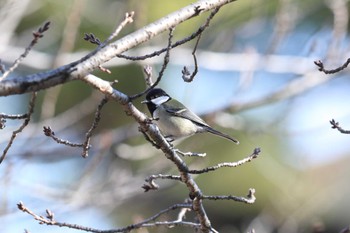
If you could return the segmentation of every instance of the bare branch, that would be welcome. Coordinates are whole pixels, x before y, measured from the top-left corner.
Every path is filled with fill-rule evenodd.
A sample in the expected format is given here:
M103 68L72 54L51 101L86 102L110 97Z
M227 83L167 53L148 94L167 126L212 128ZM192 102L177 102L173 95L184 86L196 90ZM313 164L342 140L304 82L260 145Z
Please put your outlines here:
M133 11L129 13L128 12L126 13L124 19L104 42L102 42L92 33L85 33L83 39L90 42L90 43L95 44L101 47L104 47L115 38L128 23L132 23L133 21L134 12Z
M197 62L196 53L198 43L201 36L201 33L198 37L196 44L193 50L192 54L194 61L194 67L195 67L193 72L192 75L186 66L185 65L182 71L182 77L185 82L192 82L194 78L198 71L198 66Z
M9 119L15 120L16 119L24 119L28 117L28 114L27 113L23 114L17 114L11 115L13 114L8 114L0 113L0 118Z
M144 184L142 187L146 193L147 192L150 190L156 190L160 187L155 182L156 179L165 179L181 181L181 177L180 176L172 175L165 175L160 174L156 175L152 175L146 179L144 180L149 184Z
M200 228L200 225L195 223L176 220L174 221L170 221L152 222L161 216L174 210L186 208L187 209L192 209L192 205L189 203L175 204L159 212L153 216L141 222L127 226L122 228L107 230L101 230L89 227L68 223L62 222L58 222L54 220L54 214L50 210L46 210L46 217L41 216L36 214L25 206L22 202L18 202L17 206L19 210L32 216L41 224L52 225L85 231L87 232L102 233L111 233L124 232L128 232L132 230L137 229L149 227L164 226L171 227L178 226L182 226L191 227L196 229Z
M258 157L258 156L261 152L260 148L255 148L252 154L248 156L248 157L237 162L228 162L220 163L214 166L205 168L201 170L189 170L188 172L192 174L199 174L206 173L212 171L218 170L219 168L226 167L236 167L244 164L251 161L256 158Z
M179 225L192 227L205 233L216 232L212 227L203 205L203 199L217 198L214 196L206 196L202 195L202 191L194 180L187 165L179 155L177 150L165 139L154 124L140 111L133 105L132 100L140 96L158 84L161 79L169 61L169 57L170 51L173 46L173 28L185 20L195 16L204 11L215 9L212 13L212 18L221 6L234 0L201 0L196 3L170 15L154 23L115 42L111 42L118 34L123 26L118 27L105 42L101 43L97 38L93 38L91 34L87 36L89 41L93 41L99 45L96 50L79 60L67 65L54 70L28 76L24 78L17 78L2 80L0 87L0 95L8 95L16 93L22 93L35 90L41 90L55 85L73 80L80 80L85 82L105 95L105 98L101 101L95 114L94 120L89 130L86 134L85 143L76 145L84 148L83 156L86 155L90 145L90 139L93 131L97 126L100 120L100 111L109 98L119 103L127 115L131 116L139 125L140 131L144 133L150 141L157 145L167 158L175 164L179 172L179 176L165 175L155 175L145 181L150 183L145 190L157 189L154 179L170 179L183 182L186 186L191 200L191 204L171 207L140 223L133 224L125 228L113 230L102 231L91 228L78 226L74 224L63 223L59 223L54 220L54 214L48 210L46 218L37 215L29 210L21 203L17 206L23 211L30 214L42 224L62 226L94 232L123 232L143 227L150 227L162 225L169 227ZM101 67L103 63L140 44L169 29L170 29L167 46L162 68L155 82L150 81L150 86L143 92L137 95L130 97L123 93L113 88L110 83L89 73L95 69ZM154 222L155 219L162 214L168 212L174 208L185 208L192 209L199 223L182 221L186 211L181 211L176 221L164 221ZM228 166L231 167L237 166L256 158L259 152L257 148L255 153L248 158L235 163L223 164L216 165L220 167ZM197 62L195 53L202 33L205 28L204 27L195 35L198 39L193 52L196 68ZM48 127L43 127L47 136L58 139L53 131ZM151 78L150 70L146 71L147 79ZM125 20L132 21L132 17L127 15ZM225 196L229 199L233 199L233 196ZM208 24L211 20L207 19ZM190 40L189 36L186 40Z
M44 217L36 214L25 206L24 206L23 202L19 202L17 205L18 209L25 213L26 213L34 217L34 219L38 221L39 223L40 224L53 225L61 227L65 227L69 228L76 229L89 232L97 232L95 233L102 232L103 231L96 229L87 227L74 224L65 223L57 222L53 219L53 214L51 211L47 210L46 211L48 216Z
M13 131L11 138L3 152L2 156L0 158L0 164L2 163L6 156L8 151L12 145L17 135L23 131L23 130L28 124L30 120L34 110L35 102L37 94L36 92L33 92L28 106L28 111L25 115L24 121L20 127L17 130Z
M217 13L219 11L220 7L216 7L211 13L207 19L204 25L201 26L201 29L199 34L194 48L192 52L192 54L194 61L194 68L195 66L193 73L191 74L186 66L183 68L182 72L183 76L182 77L185 82L192 82L194 78L198 71L198 67L196 53L199 42L204 31L209 25L210 22Z
M48 30L49 28L50 23L49 21L45 23L44 24L44 25L37 30L38 31L33 32L33 39L26 49L24 53L20 55L21 56L17 59L15 61L11 67L5 72L3 74L1 78L0 76L0 81L2 81L4 79L11 73L15 70L24 58L28 55L30 51L38 41L38 40L44 36L44 32Z
M111 87L109 82L103 80L93 75L88 75L83 78L83 82L84 81L95 88L99 90L112 99L118 102L123 108L126 113L134 118L140 125L140 129L148 135L156 145L158 145L167 158L173 162L177 167L180 172L181 181L186 184L189 190L189 195L193 200L193 208L200 223L201 231L208 233L212 227L211 226L210 221L203 207L202 200L198 197L202 194L200 189L192 177L188 172L188 167L165 138L162 135L156 126L141 112L130 102L128 96L116 90Z
M133 100L143 95L149 91L150 90L157 86L163 76L165 70L169 62L170 53L172 41L173 36L174 28L170 28L169 31L168 44L162 67L155 82L145 90L142 92L133 96L129 97L132 101Z
M331 126L332 124L332 129L336 129L340 132L344 134L350 134L350 130L346 130L342 128L339 126L339 122L337 122L333 119L331 120L330 121Z
M208 18L205 24L203 25L195 32L191 34L191 35L180 40L172 44L171 49L179 46L188 42L192 40L202 33L206 28L209 24L210 20L214 17L214 15L218 12L214 10ZM167 51L167 48L164 48L146 55L140 56L130 56L122 54L118 55L119 58L122 58L135 61L138 60L144 60L148 58L152 58L153 57L158 56ZM216 8L217 9L218 9L223 5L221 5ZM208 25L205 25L207 24L208 22Z
M192 209L192 207L191 203L185 203L181 204L175 204L169 207L168 208L158 212L158 213L151 217L139 223L128 226L122 229L127 230L129 230L139 228L144 226L148 223L155 220L161 216L173 210L178 209L186 208L188 209ZM177 220L173 222L172 221L173 225L175 222L181 223L182 222ZM197 224L195 224L196 228L200 226ZM171 226L171 224L166 224L169 225Z
M59 138L55 136L55 132L52 130L50 126L46 127L45 125L43 128L44 135L50 137L55 141L60 144L61 144L73 147L84 147L84 144L82 143L74 143L67 140L64 140Z
M98 68L100 70L103 72L107 73L108 74L112 74L112 72L108 69L104 67L101 65L99 65Z
M348 67L348 66L350 63L350 58L348 58L344 64L337 68L328 70L324 68L324 65L322 61L320 60L314 61L314 64L320 68L318 70L326 74L332 74L337 73L343 70Z
M81 147L83 148L82 157L85 158L88 156L88 151L90 148L90 142L93 130L96 129L97 126L100 121L101 117L101 111L104 105L108 102L108 97L104 97L100 102L95 113L95 117L92 124L90 128L87 132L85 137L85 141L82 143L73 143L67 140L59 139L61 138L56 137L54 132L51 128L50 126L46 127L44 125L43 130L43 131L46 136L50 137L58 143L73 147Z
M101 117L101 111L104 105L108 102L108 98L106 97L104 97L99 104L97 109L95 113L95 117L93 122L90 128L86 134L85 140L83 144L83 148L82 157L84 157L84 158L88 156L88 151L90 147L90 141L92 134L93 130L96 129L97 126L100 121Z
M110 36L102 43L102 47L106 45L110 42L116 37L117 37L123 28L128 24L133 22L134 12L135 11L133 11L125 13L125 15L124 19L118 26Z
M210 200L233 200L239 202L241 202L249 204L253 204L255 202L256 198L254 195L255 193L255 189L250 188L247 197L239 197L230 195L226 196L206 196L204 195L200 198Z
M126 13L125 16L124 20L122 21L114 31L105 41L101 43L101 41L92 33L88 34L86 32L83 39L90 42L90 43L98 45L100 48L104 47L114 39L128 23L132 23L133 21L134 12L129 12L131 13ZM100 64L97 68L98 68L103 72L110 74L111 74L111 71L109 69L105 68Z
M206 155L206 153L202 153L190 152L183 152L178 149L175 149L175 151L179 154L183 156L194 157L205 157Z
M0 96L10 95L36 91L48 88L59 84L78 79L80 79L88 74L99 66L126 51L138 45L147 41L165 31L195 16L200 12L205 12L229 3L236 0L199 0L197 2L185 7L162 18L114 42L109 44L102 48L98 48L94 51L79 60L53 70L36 74L28 75L24 77L2 80L0 87Z

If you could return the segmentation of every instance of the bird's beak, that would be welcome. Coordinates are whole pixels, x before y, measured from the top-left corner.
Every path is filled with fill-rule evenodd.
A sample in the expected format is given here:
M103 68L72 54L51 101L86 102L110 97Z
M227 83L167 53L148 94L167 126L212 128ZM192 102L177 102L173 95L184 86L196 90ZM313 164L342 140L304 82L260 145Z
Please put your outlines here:
M150 102L147 100L145 100L140 102L143 104L146 104Z

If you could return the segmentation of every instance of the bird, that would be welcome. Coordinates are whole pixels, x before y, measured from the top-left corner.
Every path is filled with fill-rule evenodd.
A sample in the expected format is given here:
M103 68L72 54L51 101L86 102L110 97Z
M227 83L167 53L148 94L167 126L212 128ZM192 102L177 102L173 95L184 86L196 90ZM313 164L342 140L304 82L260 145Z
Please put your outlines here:
M159 88L152 88L146 95L145 100L140 103L146 104L151 115L156 124L166 139L171 142L177 139L194 135L194 134L208 132L215 135L222 137L231 141L237 144L239 144L238 140L211 127L201 118L186 107L180 102L175 99L171 98L163 89Z

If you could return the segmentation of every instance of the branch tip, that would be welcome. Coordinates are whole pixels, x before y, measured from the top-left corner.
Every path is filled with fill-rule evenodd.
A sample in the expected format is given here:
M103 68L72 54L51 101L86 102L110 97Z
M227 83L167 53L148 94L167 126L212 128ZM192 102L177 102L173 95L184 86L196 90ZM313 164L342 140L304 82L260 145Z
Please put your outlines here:
M132 23L133 21L133 19L135 12L133 11L129 12L128 11L125 15L125 19L123 19L128 21L128 23Z
M260 147L256 147L258 148L255 148L251 156L254 158L257 158L258 156L261 152L261 148Z
M348 58L343 65L340 66L334 69L329 69L329 70L324 68L324 65L322 61L320 60L318 60L314 61L314 63L318 68L319 71L324 73L327 74L334 74L339 72L343 70L348 67L348 66L350 63L350 58Z
M52 130L50 126L46 127L47 126L43 126L43 131L45 135L46 136L50 137L55 135L54 131Z
M334 129L336 129L340 132L344 134L350 134L350 130L346 130L342 128L339 124L339 122L337 122L333 119L329 121L332 126L331 128Z

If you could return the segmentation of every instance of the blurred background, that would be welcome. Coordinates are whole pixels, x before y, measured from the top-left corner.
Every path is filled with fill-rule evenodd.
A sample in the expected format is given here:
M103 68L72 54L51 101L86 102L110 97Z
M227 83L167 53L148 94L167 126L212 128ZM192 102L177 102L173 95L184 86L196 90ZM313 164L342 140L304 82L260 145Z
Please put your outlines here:
M262 149L262 156L252 162L236 168L227 168L195 177L205 195L227 195L246 196L249 188L255 188L257 201L252 205L226 201L205 201L204 205L214 228L220 232L246 232L254 228L258 232L339 232L349 225L350 135L342 134L332 128L328 121L334 118L342 127L350 129L350 92L349 69L330 76L320 72L313 62L321 59L327 68L335 68L343 64L349 56L349 3L345 0L255 0L247 1L239 0L223 7L211 22L210 26L202 36L197 53L199 72L192 83L183 83L181 71L184 65L194 70L192 54L194 41L171 50L169 65L160 84L168 93L202 116L210 125L239 139L241 144L237 146L223 139L206 134L193 136L175 145L183 151L206 152L206 158L184 158L191 168L202 168L224 162L233 162L248 156L257 146ZM16 139L0 169L0 232L23 232L25 228L30 232L78 232L69 229L40 225L30 216L19 211L16 205L20 200L30 209L41 215L48 209L55 213L56 220L101 229L113 229L141 221L176 203L182 203L188 194L186 187L175 182L162 180L158 191L143 192L144 179L153 174L177 174L174 165L146 141L131 118L127 116L117 103L111 101L103 108L101 121L92 139L92 147L88 158L82 159L80 148L70 148L56 143L42 133L42 126L50 126L58 137L75 142L82 142L93 119L96 108L103 96L84 83L75 81L39 92L32 123ZM138 1L94 0L3 0L0 4L0 58L8 68L31 41L33 32L47 21L51 21L50 29L12 76L29 74L54 68L79 59L96 47L83 40L84 33L92 33L101 40L107 38L127 12L135 11L135 20L122 31L119 38L195 1L151 0ZM145 89L143 66L150 65L156 78L163 60L162 56L136 62L117 58L105 65L113 74L95 71L95 75L109 81L118 80L115 88L127 94L135 94ZM0 113L18 114L27 112L29 95L0 97ZM176 27L173 41L179 40L193 33L209 17L207 12ZM168 33L164 34L126 53L133 56L147 54L166 46ZM21 121L7 120L5 129L0 130L0 151L5 148L13 131L20 126ZM191 228L175 228L171 229L161 228L143 229L136 232L193 232ZM133 102L137 107L148 114L141 97ZM162 219L173 219L177 216L175 211Z

